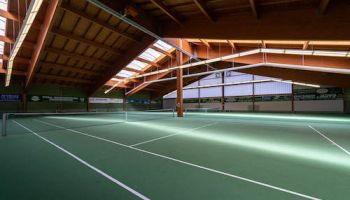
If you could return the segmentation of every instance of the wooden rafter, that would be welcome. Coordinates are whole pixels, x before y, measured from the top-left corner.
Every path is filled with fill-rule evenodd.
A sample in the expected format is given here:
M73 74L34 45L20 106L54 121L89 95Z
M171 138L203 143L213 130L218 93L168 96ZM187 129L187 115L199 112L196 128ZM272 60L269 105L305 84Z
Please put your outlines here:
M13 70L12 69L12 73L13 75L22 76L26 76L26 72L25 71ZM6 74L7 72L7 70L1 67L0 68L0 73L2 74Z
M152 48L152 49L161 53L169 57L174 58L175 58L175 56L169 52L157 47L153 45L149 47Z
M306 50L308 48L309 44L310 41L305 41L303 45L303 48L301 49Z
M182 24L178 18L170 11L170 9L159 0L149 0L160 9L174 21L178 24L181 25L182 25Z
M48 62L41 62L42 66L45 67L57 69L61 69L65 71L67 71L79 73L88 75L97 76L100 74L98 73L90 70L77 68L72 66L69 66L61 64L54 63Z
M214 22L214 19L213 18L209 13L202 0L193 0L196 5L200 10L208 19L209 20L212 22Z
M211 46L210 45L208 41L207 43L207 41L203 39L199 39L201 43L203 43L206 47L211 48Z
M74 40L79 42L84 43L88 45L93 46L97 48L103 49L107 51L116 55L123 55L123 52L118 49L115 49L111 47L101 43L91 40L84 38L84 36L81 36L67 32L62 30L56 30L58 29L51 31L55 34L65 37L65 38Z
M32 80L35 69L38 64L40 56L44 47L45 42L50 29L51 29L53 19L57 10L61 2L61 0L53 0L51 1L50 1L48 6L46 9L44 23L43 21L42 28L37 36L38 40L32 56L30 64L28 68L27 76L25 86L26 89Z
M237 51L235 43L231 40L227 40L227 42L231 47L234 51Z
M116 75L112 78L121 79L125 79L125 77L120 76ZM135 79L131 79L127 81L134 82L139 82L139 81Z
M321 14L325 14L325 12L326 12L330 2L330 0L321 0L319 6L319 11Z
M23 23L22 22L24 18L22 16L18 17L18 14L14 14L8 11L2 10L0 8L0 17L3 17L9 20L16 21L14 22L19 22ZM37 21L34 21L32 25L32 27L38 30L40 30L41 26Z
M13 44L15 43L15 39L12 38L7 36L0 36L0 41L5 42L3 43ZM27 48L28 49L33 49L35 46L35 44L31 42L27 41L23 41L22 46L23 47Z
M65 56L70 58L72 59L79 60L83 60L89 63L94 64L100 65L104 67L111 67L112 64L109 63L93 57L91 56L87 56L71 52L70 52L63 50L51 47L50 47L45 50L48 52L53 53L59 55Z
M147 60L139 57L138 57L136 58L134 59L136 60L147 64L157 67L161 67L158 63Z
M141 72L143 71L132 68L126 67L123 69L131 72L139 73L143 73Z
M107 62L91 56L87 56L79 54L76 53L63 50L52 47L50 47L45 50L48 52L53 53L59 55L65 56L75 60L82 60L92 64L100 65L104 67L111 67L112 65L112 64Z
M140 39L137 37L124 31L118 29L118 28L96 18L80 10L74 8L66 4L62 4L61 7L62 8L67 11L68 11L85 19L91 22L99 25L121 36L130 40L138 42Z
M79 79L75 78L62 76L53 75L45 74L37 74L39 73L35 74L36 79L37 78L53 80L62 81L78 83L85 84L90 84L93 82L90 80Z
M253 13L256 18L260 17L258 16L258 12L256 7L256 3L255 0L249 0L249 3Z

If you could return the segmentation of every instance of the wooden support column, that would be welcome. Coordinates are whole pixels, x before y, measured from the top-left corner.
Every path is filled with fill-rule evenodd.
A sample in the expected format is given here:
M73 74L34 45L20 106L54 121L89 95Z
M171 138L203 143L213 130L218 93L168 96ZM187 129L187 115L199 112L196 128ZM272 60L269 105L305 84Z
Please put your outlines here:
M27 112L27 94L28 93L24 92L22 94L22 112Z
M225 87L223 84L221 87L222 92L221 101L221 111L224 112L225 110ZM222 84L226 83L225 82L225 72L222 72L221 74Z
M123 101L122 105L123 107L123 111L127 111L126 108L126 95L123 96Z
M294 84L291 84L291 92L292 90L291 95L291 111L294 112L295 112L295 108L294 95Z
M91 110L89 97L87 97L87 107L86 108L87 112L90 112Z
M254 113L255 109L255 86L254 82L253 81L252 85L252 110ZM254 76L253 74L252 76L252 80L254 81L255 77Z
M177 78L177 117L183 117L183 70L184 69L180 68L176 70ZM176 57L177 65L181 65L183 62L183 55L181 52L177 51L176 53ZM182 45L182 40L180 43L180 49Z

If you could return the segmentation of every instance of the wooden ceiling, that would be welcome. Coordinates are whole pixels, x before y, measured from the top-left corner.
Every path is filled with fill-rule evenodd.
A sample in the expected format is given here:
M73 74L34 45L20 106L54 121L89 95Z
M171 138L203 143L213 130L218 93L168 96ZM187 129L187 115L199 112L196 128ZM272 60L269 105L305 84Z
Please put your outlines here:
M350 14L350 1L340 0L224 0L120 0L99 0L103 3L161 37L176 38L193 38L198 41L188 41L189 50L222 46L238 51L248 48L267 46L273 48L288 48L305 49L309 48L320 49L333 49L349 50L349 44L343 41L350 41ZM40 46L40 37L48 15L49 1L45 1L15 61L13 75L21 76L27 83L54 84L84 88L89 95L99 89L113 84L110 79L146 49L154 43L156 39L90 3L86 0L61 0L56 8L53 19L44 40L44 44L40 49L37 64L33 65L33 57ZM6 72L6 59L10 53L10 48L13 44L26 11L25 1L20 1L19 7L16 1L9 1L9 12L13 16L5 16L8 20L5 40L4 62L1 72ZM165 53L165 57L151 66L168 66L174 63L174 54ZM165 91L164 87L173 87L169 84L153 84L143 88L154 92ZM141 80L135 80L123 86L131 89L139 84ZM331 44L320 43L316 44L311 42L327 42ZM146 71L151 71L155 69L150 67ZM220 38L220 42L211 41ZM335 45L335 40L342 41ZM171 76L165 73L162 77ZM286 45L285 41L292 41ZM29 73L32 67L33 74ZM283 41L278 43L271 41Z

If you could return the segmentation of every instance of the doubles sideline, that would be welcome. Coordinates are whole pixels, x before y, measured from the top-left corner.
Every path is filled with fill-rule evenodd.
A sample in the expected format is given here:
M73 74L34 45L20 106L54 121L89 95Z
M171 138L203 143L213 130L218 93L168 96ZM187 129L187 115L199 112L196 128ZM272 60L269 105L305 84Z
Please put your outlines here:
M13 120L16 124L20 126L36 136L43 140L62 151L81 163L98 173L114 183L119 186L125 189L133 194L143 200L149 200L151 199L147 197L128 186L120 181L116 179L99 169L90 164L79 157L60 146L49 140L43 137L25 126L18 122L14 120Z
M265 187L275 190L287 193L307 199L316 200L320 200L320 198L318 198L297 192L286 189L265 183L251 179L236 175L228 173L218 170L203 166L188 162L170 157L156 153L145 150L132 146L124 144L114 141L110 140L100 137L92 135L79 131L67 128L51 123L35 119L34 120L42 123L48 125L55 127L75 133L76 133L89 137L110 143L137 151L147 154L169 160L179 163L197 168L218 174L230 177L236 179L251 183Z
M310 128L320 135L331 143L336 146L341 150L350 156L350 152L348 151L344 148L329 138L318 130L312 126L310 125L308 125L309 127Z

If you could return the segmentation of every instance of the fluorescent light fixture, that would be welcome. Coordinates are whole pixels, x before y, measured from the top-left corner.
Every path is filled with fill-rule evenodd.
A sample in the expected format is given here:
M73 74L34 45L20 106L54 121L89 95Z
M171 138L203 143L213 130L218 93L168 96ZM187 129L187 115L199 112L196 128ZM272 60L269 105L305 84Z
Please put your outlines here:
M298 82L283 80L272 80L276 82L281 82L286 83L298 85L311 87L320 88L320 85L310 84Z
M312 55L313 53L313 51L309 50L285 50L285 54L300 55Z
M338 57L345 57L347 56L349 52L339 51L321 51L315 50L313 54L313 55L320 56Z
M246 84L258 83L267 82L272 82L275 80L271 79L262 79L264 80L259 80L243 81L239 82L225 83L212 84L208 85L196 86L187 87L183 88L183 90L196 89L203 88L207 88L223 86L241 85Z
M262 49L262 51L260 52L265 53L269 53L284 54L285 52L285 50L283 49Z
M28 9L23 23L20 30L10 54L7 67L7 71L5 85L6 87L10 85L11 75L12 73L13 63L16 56L31 27L36 16L43 2L43 0L32 0L30 5Z

